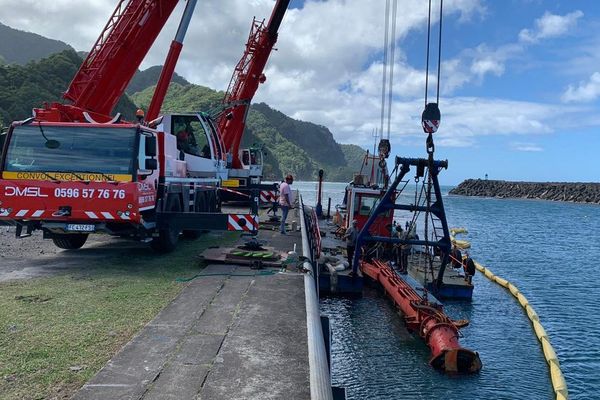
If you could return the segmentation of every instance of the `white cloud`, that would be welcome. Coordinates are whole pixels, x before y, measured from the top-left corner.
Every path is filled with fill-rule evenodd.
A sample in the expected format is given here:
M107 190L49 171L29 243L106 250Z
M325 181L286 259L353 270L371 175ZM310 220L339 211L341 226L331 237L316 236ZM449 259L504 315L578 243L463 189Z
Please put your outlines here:
M584 15L582 11L577 10L563 16L552 14L547 12L540 18L535 21L535 29L523 29L519 34L520 41L527 43L534 43L542 39L562 36L566 34L577 25L577 20Z
M267 80L258 91L254 101L263 101L293 117L330 127L338 141L370 147L372 143L371 131L380 126L380 117L383 26L383 2L366 6L365 0L308 0L301 9L289 9L281 26L277 49L271 56L266 70ZM441 104L442 124L436 142L446 146L473 146L480 135L506 135L549 134L567 121L574 127L582 125L581 107L559 106L496 99L450 98L451 92L469 83L480 83L488 75L500 76L505 72L507 60L521 55L527 43L518 42L492 48L483 44L464 51L454 58L444 61ZM252 17L268 19L275 0L203 0L198 3L176 71L192 82L225 91L235 65L243 53ZM35 0L1 0L0 20L12 26L66 41L79 50L89 50L114 8L114 0L81 1L75 8L70 0L54 0L49 7L39 8ZM409 64L401 45L408 32L417 31L422 35L427 19L427 4L421 0L405 0L398 16L397 47L395 64L394 99L392 114L391 139L403 147L408 143L423 143L424 137L420 124L425 75L424 71ZM163 63L184 5L181 1L143 64L143 68ZM481 0L449 0L444 2L446 15L458 16L459 21L466 21L486 12ZM561 30L541 21L532 34L538 38L551 37ZM436 85L435 72L430 75L430 85Z
M564 35L570 30L576 26L577 20L583 16L582 12L578 10L562 16L546 13L535 21L535 29L523 29L519 34L518 40L513 43L507 43L494 48L482 43L476 47L464 49L455 57L443 63L444 77L442 92L446 95L450 95L456 90L469 83L481 84L488 74L499 77L505 73L507 62L523 55L529 46L536 44L542 39L556 37ZM594 50L591 54L598 53Z
M569 85L564 93L561 98L563 102L569 103L572 102L590 102L595 100L600 97L600 72L596 72L591 75L590 79L587 82L581 81L577 87L573 85Z
M518 142L511 142L510 145L511 148L516 151L527 152L540 152L544 151L542 147L534 143Z

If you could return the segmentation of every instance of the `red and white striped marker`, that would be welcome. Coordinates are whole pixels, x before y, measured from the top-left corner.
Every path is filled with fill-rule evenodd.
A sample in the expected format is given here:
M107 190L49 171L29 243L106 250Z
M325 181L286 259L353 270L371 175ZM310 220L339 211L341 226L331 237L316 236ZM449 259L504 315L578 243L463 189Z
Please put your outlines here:
M248 232L258 230L259 223L259 219L258 215L246 214L228 214L228 231L244 231Z
M276 200L277 199L277 195L275 190L262 190L260 193L260 201L264 203L270 203Z
M422 120L422 126L426 134L427 133L435 133L438 129L440 122L439 120Z

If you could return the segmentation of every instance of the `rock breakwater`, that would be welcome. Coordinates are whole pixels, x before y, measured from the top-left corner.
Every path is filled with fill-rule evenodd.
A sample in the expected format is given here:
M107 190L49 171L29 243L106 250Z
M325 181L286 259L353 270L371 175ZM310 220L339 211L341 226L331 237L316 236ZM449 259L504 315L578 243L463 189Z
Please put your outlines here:
M583 203L591 203L600 204L600 183L559 183L549 182L545 183L531 182L522 182L491 180L469 179L464 181L456 187L450 191L450 194L458 195L471 196L505 198L520 198Z

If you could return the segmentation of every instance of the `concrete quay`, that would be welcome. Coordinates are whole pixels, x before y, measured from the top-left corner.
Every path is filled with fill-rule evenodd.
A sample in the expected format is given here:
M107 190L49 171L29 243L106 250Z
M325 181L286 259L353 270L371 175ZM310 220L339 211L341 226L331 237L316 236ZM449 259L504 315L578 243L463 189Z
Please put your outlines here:
M188 283L184 290L111 359L100 371L79 390L73 398L77 400L110 399L152 400L161 399L310 399L311 395L304 273L293 271L280 272L278 268L254 271L248 267L231 264L210 264L194 279ZM283 236L277 231L260 231L259 239L278 250L288 252L296 243L298 254L303 249L300 231ZM272 271L269 275L260 271Z

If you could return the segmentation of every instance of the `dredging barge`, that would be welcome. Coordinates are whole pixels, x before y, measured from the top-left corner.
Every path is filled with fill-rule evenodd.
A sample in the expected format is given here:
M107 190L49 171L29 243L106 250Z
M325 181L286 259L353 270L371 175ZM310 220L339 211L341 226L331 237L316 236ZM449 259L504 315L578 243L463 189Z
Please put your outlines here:
M422 159L396 157L396 177L386 190L368 180L357 179L347 186L344 204L337 211L333 223L323 219L319 221L315 212L311 220L314 224L318 221L318 242L323 248L324 255L317 254L321 262L320 293L360 295L365 277L381 285L385 293L400 311L409 330L419 335L429 345L432 355L429 363L436 369L449 373L470 373L479 371L482 366L478 353L461 347L458 341L460 328L467 325L469 321L455 321L444 314L442 304L437 297L448 297L470 299L473 291L473 285L462 271L452 268L453 263L462 266L462 260L452 260L452 241L447 222L437 175L440 170L447 167L447 161L433 161ZM339 248L343 245L340 239L354 220L359 231L351 270L340 267ZM409 182L406 178L412 166L416 169L415 180L421 183L421 194L413 197L415 203L409 204L400 201L407 197L403 192ZM416 227L417 219L423 223L420 240ZM405 221L407 229L403 231L401 226ZM370 157L374 163L378 158ZM334 233L332 238L327 232Z

